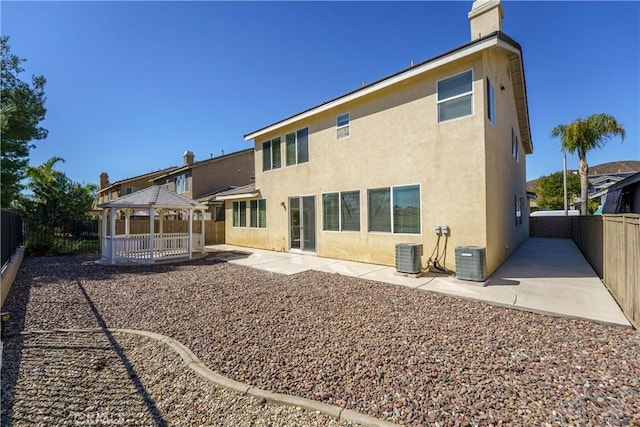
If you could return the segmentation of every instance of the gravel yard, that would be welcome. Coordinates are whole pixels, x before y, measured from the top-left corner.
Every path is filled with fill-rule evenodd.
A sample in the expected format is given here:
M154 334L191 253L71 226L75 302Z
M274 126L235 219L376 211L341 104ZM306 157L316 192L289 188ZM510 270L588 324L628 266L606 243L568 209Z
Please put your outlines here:
M32 329L112 327L148 330L169 336L184 343L210 368L223 375L270 391L292 394L345 407L401 424L422 425L438 421L442 425L510 424L515 425L640 425L640 333L629 329L529 313L353 278L317 272L283 276L208 259L174 265L113 267L94 265L92 256L26 258L5 307L13 314L6 333ZM139 362L156 366L152 370L166 372L180 369L176 360L145 350L147 343L126 342L130 349L141 348ZM173 386L197 397L207 386L190 379L176 379ZM3 365L3 411L6 406L5 379L15 375L8 344ZM209 408L204 404L202 416L208 416ZM170 417L170 406L161 413ZM16 386L16 409L19 400Z
M16 351L15 347L22 347L20 370L11 417L4 415L2 424L18 426L89 425L115 425L138 426L161 425L234 426L248 425L265 426L272 425L305 426L346 426L350 425L319 414L309 413L299 408L265 405L259 400L217 387L199 377L186 367L180 357L166 346L152 339L128 334L113 333L109 340L104 334L72 333L37 334L10 341L8 352ZM111 346L114 341L117 351Z

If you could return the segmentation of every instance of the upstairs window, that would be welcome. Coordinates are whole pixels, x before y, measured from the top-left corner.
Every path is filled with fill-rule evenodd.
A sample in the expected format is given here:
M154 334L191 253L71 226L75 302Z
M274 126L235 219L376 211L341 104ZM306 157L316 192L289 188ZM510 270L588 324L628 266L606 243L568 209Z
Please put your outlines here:
M473 78L472 69L437 82L437 94L438 122L440 122L470 115L472 114L473 87L472 82Z
M348 112L337 117L336 121L337 131L337 140L348 138L350 134L350 115Z
M188 191L188 184L187 175L183 174L176 177L176 192L179 193L184 193Z
M308 162L309 158L308 145L308 128L304 128L288 134L285 136L286 148L286 165L288 166Z
M493 85L488 78L486 79L487 85L487 115L490 122L495 126L495 93Z
M131 194L137 191L139 191L139 188L137 187L125 187L125 193L126 195Z
M264 142L262 145L263 167L263 171L267 171L273 169L277 169L281 167L281 138L277 137L269 141Z

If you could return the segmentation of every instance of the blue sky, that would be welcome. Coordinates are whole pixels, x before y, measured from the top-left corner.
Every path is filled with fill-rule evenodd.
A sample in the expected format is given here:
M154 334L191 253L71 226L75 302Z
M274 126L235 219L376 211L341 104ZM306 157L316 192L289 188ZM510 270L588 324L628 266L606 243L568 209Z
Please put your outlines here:
M23 78L36 74L47 77L47 118L43 123L50 135L31 152L31 164L38 165L55 155L67 160L59 168L75 181L98 184L98 175L105 170L113 181L182 163L182 152L192 150L198 160L251 147L244 135L279 120L406 68L412 60L418 63L470 41L467 15L473 2L53 2L3 1L0 7L2 35L9 35L12 52L28 60ZM622 144L618 138L587 156L590 165L619 160L640 160L640 2L534 2L504 1L504 31L523 46L534 155L527 156L527 179L533 179L562 169L560 142L548 136L555 125L602 111L614 115L626 128L627 138ZM569 155L568 168L577 168L578 158Z

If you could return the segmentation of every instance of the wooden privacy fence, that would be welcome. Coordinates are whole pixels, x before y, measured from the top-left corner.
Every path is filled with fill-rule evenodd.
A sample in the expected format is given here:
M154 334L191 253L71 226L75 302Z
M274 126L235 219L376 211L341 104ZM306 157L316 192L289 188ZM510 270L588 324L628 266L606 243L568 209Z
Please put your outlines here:
M570 217L573 223L573 239L576 244L592 267L601 279L604 277L604 243L603 226L604 222L602 216L581 216L577 217Z
M225 243L225 221L216 221L204 220L205 230L205 245ZM175 220L163 220L163 233L188 233L188 225L187 221ZM146 218L141 220L131 220L129 234L133 235L138 234L149 234L149 220ZM125 220L116 220L116 235L123 235L125 232ZM195 234L199 234L201 230L201 226L200 221L194 221L192 232ZM160 230L160 221L156 220L154 224L154 229L156 233Z
M618 215L603 215L604 253L604 282L610 290L626 315L632 322L636 328L640 328L640 214L622 214Z

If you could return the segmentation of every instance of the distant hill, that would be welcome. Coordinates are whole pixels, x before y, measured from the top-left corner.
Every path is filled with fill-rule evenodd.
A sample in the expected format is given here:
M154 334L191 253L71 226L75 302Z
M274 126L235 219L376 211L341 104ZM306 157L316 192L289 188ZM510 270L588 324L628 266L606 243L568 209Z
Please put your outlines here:
M617 161L615 162L609 162L594 166L589 166L589 176L596 175L604 175L620 173L636 172L640 172L640 161Z
M629 160L625 161L617 161L604 163L593 166L589 165L589 177L599 175L606 175L622 173L629 173L640 172L640 161ZM527 182L527 191L535 192L536 185L539 178ZM567 170L568 173L573 173L578 171L574 169L575 170Z

